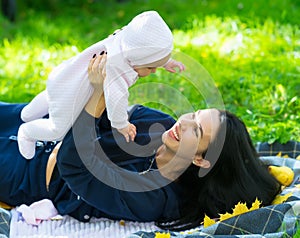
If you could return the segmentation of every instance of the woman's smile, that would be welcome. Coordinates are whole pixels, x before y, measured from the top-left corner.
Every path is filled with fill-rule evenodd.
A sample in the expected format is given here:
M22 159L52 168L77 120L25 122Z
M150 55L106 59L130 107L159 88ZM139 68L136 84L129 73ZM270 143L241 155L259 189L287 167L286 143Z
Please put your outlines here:
M179 128L177 127L180 127L176 125L171 129L169 130L168 134L169 136L177 141L180 141L178 130Z

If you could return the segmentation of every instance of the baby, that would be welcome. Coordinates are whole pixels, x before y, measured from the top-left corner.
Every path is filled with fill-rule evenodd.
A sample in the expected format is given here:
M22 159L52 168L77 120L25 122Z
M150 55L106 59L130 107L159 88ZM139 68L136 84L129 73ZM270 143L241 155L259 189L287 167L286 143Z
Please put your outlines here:
M127 112L129 91L128 93L128 88L134 84L139 77L143 77L155 72L157 67L163 67L170 72L176 72L175 68L179 68L180 72L185 69L183 64L170 58L173 47L173 37L170 29L158 13L154 11L147 11L136 16L121 30L89 47L77 55L57 66L49 75L46 89L35 97L29 104L25 106L21 113L21 119L25 122L20 127L18 133L18 142L20 153L27 159L34 158L36 141L52 141L61 140L69 130L91 96L94 89L90 83L88 77L88 66L91 58L97 54L107 53L106 72L106 76L103 87L108 118L111 122L111 126L124 135L127 142L134 139L136 133L136 129L134 125L128 122L128 116ZM49 118L42 117L49 113Z

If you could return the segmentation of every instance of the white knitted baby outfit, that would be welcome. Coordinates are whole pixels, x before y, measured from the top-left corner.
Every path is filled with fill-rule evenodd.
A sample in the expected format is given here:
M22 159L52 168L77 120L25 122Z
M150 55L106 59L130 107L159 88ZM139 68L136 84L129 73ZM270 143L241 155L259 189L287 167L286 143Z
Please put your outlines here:
M88 66L94 54L98 54L103 51L107 51L106 73L106 77L104 81L104 93L108 117L111 122L112 127L119 129L126 127L128 124L128 117L127 112L129 91L128 93L128 88L135 83L138 77L137 73L132 66L136 66L150 64L163 58L170 54L173 48L173 37L171 31L167 25L157 12L153 11L148 11L140 14L133 18L129 24L124 27L117 33L89 47L77 55L59 65L50 74L47 83L46 90L35 97L21 112L21 117L24 122L19 128L18 137L19 150L24 157L28 159L32 158L35 153L35 145L37 140L46 141L54 141L61 140L71 127L93 93L93 88L88 79ZM49 118L41 118L49 113Z

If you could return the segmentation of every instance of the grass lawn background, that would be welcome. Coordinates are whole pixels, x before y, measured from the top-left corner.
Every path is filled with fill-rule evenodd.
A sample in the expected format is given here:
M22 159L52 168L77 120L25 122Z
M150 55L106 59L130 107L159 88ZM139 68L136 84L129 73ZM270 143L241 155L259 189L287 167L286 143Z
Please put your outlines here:
M289 140L300 140L300 32L299 28L300 0L267 0L263 1L209 0L174 0L160 1L156 0L124 1L102 0L30 1L17 1L18 9L17 18L14 24L0 15L0 100L11 102L28 102L39 92L45 88L47 76L55 66L128 23L134 16L143 11L152 9L158 11L166 21L174 33L175 50L191 57L208 71L217 85L226 108L241 117L248 128L254 142L263 141L284 143ZM137 85L148 82L167 83L172 87L179 90L195 109L208 106L201 95L184 77L159 70L157 74L138 81ZM176 115L185 111L174 101L166 106L158 103L161 96L171 98L173 95L164 95L158 89L155 95L144 95L153 101L149 105ZM130 103L139 102L143 96L135 94L130 97Z

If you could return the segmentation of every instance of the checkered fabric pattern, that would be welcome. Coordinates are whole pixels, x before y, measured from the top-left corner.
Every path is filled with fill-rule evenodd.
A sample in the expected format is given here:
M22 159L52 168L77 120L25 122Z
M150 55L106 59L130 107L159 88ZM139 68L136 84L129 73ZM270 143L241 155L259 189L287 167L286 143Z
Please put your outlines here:
M291 141L284 145L277 143L270 145L266 143L259 143L257 146L257 150L260 155L263 162L268 165L287 166L293 169L295 176L294 181L289 187L285 187L279 195L283 196L288 194L292 194L286 201L276 205L272 205L260 208L228 219L205 228L202 226L192 230L181 232L169 232L170 236L160 236L163 237L171 237L190 238L195 237L200 238L205 237L228 238L238 237L249 238L261 238L266 237L270 238L293 237L300 237L300 160L295 159L300 153L300 143L298 142ZM155 232L143 232L141 231L131 235L127 238L137 238L141 237L146 238L155 238L158 233L162 234L168 232L159 230ZM289 155L289 158L275 156L279 154L280 152L282 156ZM299 230L297 232L297 226Z
M11 215L10 212L2 208L0 208L0 238L8 238L9 236L9 231Z
M296 157L300 155L300 142L292 141L288 141L287 143L283 144L276 142L272 144L270 144L266 142L262 143L258 143L256 146L257 151L258 151L261 156L275 156L281 153L283 157L283 155L286 155L291 158L298 158Z

